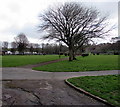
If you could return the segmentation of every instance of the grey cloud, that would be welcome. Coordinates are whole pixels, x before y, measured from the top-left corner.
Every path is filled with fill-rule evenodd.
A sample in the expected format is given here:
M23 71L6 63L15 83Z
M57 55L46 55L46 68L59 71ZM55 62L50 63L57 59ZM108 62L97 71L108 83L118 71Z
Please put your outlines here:
M16 35L16 36L20 33L22 32L25 33L29 40L30 37L31 38L39 39L40 38L42 34L37 32L38 28L37 27L38 25L31 23L27 23L21 28L16 24L18 23L16 23L12 25L8 28L6 28L3 32L2 30L2 34L12 35ZM82 3L88 6L92 6L97 8L95 9L97 9L104 15L108 13L109 13L111 17L110 17L111 19L117 17L118 13L117 11L118 9L118 5L117 7L118 3L116 2L84 2ZM8 6L8 7L12 12L17 14L21 12L20 11L22 7L20 7L20 5L16 2L12 3L11 2ZM8 17L5 16L3 17L1 18L4 19L6 18L6 20L10 18ZM37 18L39 17L35 16L37 20ZM120 13L119 16L120 18ZM119 6L120 8L120 5ZM31 14L32 16L32 13Z
M5 33L12 35L16 35L16 37L19 33L23 32L21 33L25 33L28 38L30 37L31 38L38 38L39 40L40 36L40 35L37 31L37 26L33 24L25 24L24 27L20 28L18 26L14 25L13 25L7 29L1 32L5 34L7 34Z
M92 6L94 9L96 6L96 10L97 9L103 14L101 15L109 14L111 18L116 17L118 13L117 14L118 8L118 3L116 2L85 2L84 4L88 6Z

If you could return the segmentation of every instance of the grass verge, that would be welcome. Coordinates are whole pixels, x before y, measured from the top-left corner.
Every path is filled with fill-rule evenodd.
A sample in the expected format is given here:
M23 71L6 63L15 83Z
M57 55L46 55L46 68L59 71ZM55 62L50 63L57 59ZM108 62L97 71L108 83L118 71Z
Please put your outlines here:
M68 82L72 83L74 85L79 88L81 88L88 92L89 92L94 95L100 97L104 99L110 103L116 106L120 106L119 100L120 98L120 91L119 93L120 83L119 85L118 80L120 76L120 75L109 75L105 76L93 76L77 77L68 79Z
M43 62L45 62L53 60L59 59L59 56L57 55L5 55L7 56L2 56L2 67L13 67L27 65L31 64L35 64ZM61 58L64 58L64 56L61 56Z
M118 67L118 55L91 55L87 57L84 57L84 58L80 56L76 58L78 59L77 60L70 62L66 60L65 61L61 61L56 63L51 63L53 64L46 65L39 67L32 68L35 70L45 71L56 72L72 72L87 71L93 71L108 70L116 70L120 69Z

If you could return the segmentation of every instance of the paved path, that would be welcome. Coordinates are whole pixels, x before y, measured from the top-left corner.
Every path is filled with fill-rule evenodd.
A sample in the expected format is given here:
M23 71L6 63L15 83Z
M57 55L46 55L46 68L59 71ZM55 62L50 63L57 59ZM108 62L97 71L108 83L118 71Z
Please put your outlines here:
M2 93L3 100L3 104L6 105L83 105L81 106L92 105L90 106L97 105L106 107L110 107L106 105L105 104L94 99L85 95L85 94L78 92L64 83L64 79L71 78L69 77L84 76L88 76L107 75L118 74L118 70L106 71L99 71L81 72L48 72L38 71L32 70L28 68L6 67L8 68L2 68L2 74L3 84L2 82L3 87L2 89L3 95Z
M17 80L11 81L2 81L4 82L3 84L5 88L3 88L3 99L5 100L4 104L11 105L9 104L18 105L36 105L38 103L40 105L75 105L81 105L85 107L88 105L93 105L89 107L96 107L96 105L100 105L97 107L110 107L90 97L86 96L86 95L75 90L67 85L61 80L48 80L43 79L45 80L29 80L23 81L25 80L21 80L15 81ZM10 85L10 89L9 87Z
M2 68L2 77L3 81L5 79L16 79L14 80L19 79L29 79L27 80L36 79L54 79L63 80L71 77L82 76L90 76L105 75L109 75L118 74L118 70L99 71L95 71L81 72L53 72L37 71L33 70L24 68L16 68L12 67L8 67L6 68Z

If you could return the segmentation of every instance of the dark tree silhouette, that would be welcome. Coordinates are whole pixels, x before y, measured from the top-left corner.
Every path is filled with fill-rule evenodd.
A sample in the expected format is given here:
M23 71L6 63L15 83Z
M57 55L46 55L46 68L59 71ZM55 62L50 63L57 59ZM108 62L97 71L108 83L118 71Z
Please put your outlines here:
M19 54L24 54L24 52L26 48L29 43L29 42L25 34L24 33L20 33L17 37L14 38L17 45L17 48L19 52Z
M61 41L65 43L69 48L69 61L71 61L75 59L75 52L79 49L85 44L86 44L94 38L101 38L103 37L111 31L111 29L107 30L106 31L107 25L108 23L106 22L107 18L106 16L104 17L100 17L100 13L96 10L92 8L87 8L77 3L65 3L65 4L58 7L54 9L50 9L40 16L40 19L41 17L43 23L39 26L39 31L43 31L44 30L48 32L48 35L46 35L42 38L45 39L56 39L57 41Z
M29 45L29 50L31 53L32 55L34 51L34 45L35 44L31 43Z
M2 44L2 50L5 52L7 52L8 48L8 42L6 41L5 40Z
M11 51L14 55L17 48L17 46L16 42L12 42L11 45Z

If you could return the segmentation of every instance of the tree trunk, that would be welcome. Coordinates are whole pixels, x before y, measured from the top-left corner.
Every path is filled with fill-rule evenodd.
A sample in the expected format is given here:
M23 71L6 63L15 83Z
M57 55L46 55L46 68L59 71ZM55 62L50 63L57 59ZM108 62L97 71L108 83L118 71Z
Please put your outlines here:
M72 47L69 47L69 61L73 61L73 52Z
M76 60L76 56L75 58L76 54L73 50L73 60Z

